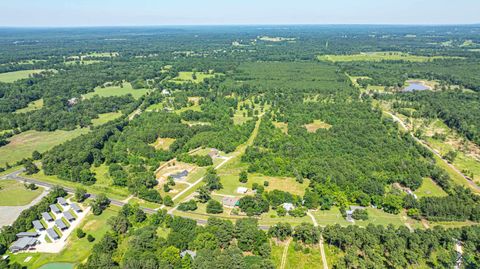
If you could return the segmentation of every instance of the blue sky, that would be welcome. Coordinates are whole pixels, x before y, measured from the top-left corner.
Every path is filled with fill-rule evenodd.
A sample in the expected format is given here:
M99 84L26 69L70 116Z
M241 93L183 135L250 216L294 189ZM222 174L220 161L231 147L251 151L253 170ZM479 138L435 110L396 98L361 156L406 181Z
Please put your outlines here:
M167 25L228 24L459 24L480 23L480 0L320 0L138 0L0 0L0 26L74 26Z

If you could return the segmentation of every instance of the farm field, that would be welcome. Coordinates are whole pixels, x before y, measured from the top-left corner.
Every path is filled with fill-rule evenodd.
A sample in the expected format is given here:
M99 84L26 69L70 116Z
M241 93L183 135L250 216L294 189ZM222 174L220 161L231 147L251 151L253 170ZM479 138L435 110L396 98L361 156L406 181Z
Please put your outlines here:
M397 61L420 62L425 62L432 61L438 59L452 58L453 57L433 56L434 57L413 55L407 53L397 52L371 52L369 53L365 53L346 55L324 55L318 56L318 60L322 61L339 62L362 61L371 61L375 62L380 61Z
M130 94L136 99L138 99L149 91L148 89L133 89L132 85L129 83L123 83L123 87L117 86L108 86L103 88L99 87L95 88L95 90L82 96L84 97L82 98L89 99L97 95L101 97L121 96Z
M85 128L81 129L78 129L71 131L58 130L53 132L40 132L31 130L14 136L8 139L10 143L4 146L0 147L0 165L4 165L6 163L12 164L26 157L30 157L32 152L36 150L42 153L52 148L57 145L83 134L87 133L89 130Z
M29 76L33 74L37 74L42 72L46 70L40 69L36 69L38 70L25 70L10 72L4 73L0 73L0 82L11 83L21 79L25 79L29 77Z
M37 110L42 108L44 104L43 99L39 99L39 100L34 101L28 104L28 106L24 108L20 109L14 112L17 113L25 113Z
M44 190L43 188L38 188L35 190L30 190L26 188L23 184L17 181L11 180L0 180L0 206L22 206L27 205L40 195Z
M22 253L10 256L12 260L30 268L35 269L47 264L54 263L66 263L77 264L84 261L89 255L94 244L98 241L109 231L110 227L107 223L108 219L114 216L119 212L120 208L115 206L110 206L100 216L95 216L90 212L79 226L85 233L90 234L96 239L94 242L88 242L86 237L79 240L73 232L69 237L67 243L64 249L59 254L39 253ZM24 262L27 257L32 257L28 262Z

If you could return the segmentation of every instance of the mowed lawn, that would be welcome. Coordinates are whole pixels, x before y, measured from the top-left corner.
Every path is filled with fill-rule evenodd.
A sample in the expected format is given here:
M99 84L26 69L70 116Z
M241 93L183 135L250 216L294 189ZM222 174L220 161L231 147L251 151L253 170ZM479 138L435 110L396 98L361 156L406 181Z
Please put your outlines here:
M61 143L74 138L80 135L88 132L88 128L84 128L71 131L58 130L53 132L40 132L31 130L14 136L9 139L10 143L4 146L0 147L0 164L2 167L6 163L12 164L24 158L31 157L32 152L36 150L42 153Z
M414 191L418 198L432 196L447 196L448 194L430 178L424 178L423 182L420 188Z
M23 206L28 204L31 202L43 192L44 188L39 188L36 190L30 190L26 188L23 184L14 180L0 180L0 206Z
M111 206L100 215L95 217L91 212L87 216L79 226L85 233L90 234L95 238L95 242L88 242L87 238L78 239L75 232L74 232L69 236L65 247L61 252L56 254L44 253L22 253L10 256L13 262L17 262L26 267L35 269L49 263L70 263L77 264L84 261L90 254L92 248L97 242L101 240L106 233L110 230L110 226L106 223L108 219L118 214L120 208L115 206ZM27 257L32 256L29 262L24 262Z
M88 93L82 96L86 99L90 99L96 95L102 97L121 96L130 94L136 99L138 99L144 95L150 90L146 89L133 89L132 85L129 83L123 83L123 87L117 86L113 86L103 87L105 88L98 87L92 92Z
M46 70L40 69L36 70L25 70L10 72L4 73L0 73L0 82L11 83L21 79L25 79L29 77L31 75L40 73Z

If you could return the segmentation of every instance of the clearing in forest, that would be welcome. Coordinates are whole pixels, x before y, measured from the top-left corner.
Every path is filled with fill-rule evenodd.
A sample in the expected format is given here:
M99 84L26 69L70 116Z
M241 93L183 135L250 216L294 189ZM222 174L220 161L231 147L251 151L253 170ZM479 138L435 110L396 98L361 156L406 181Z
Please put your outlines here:
M17 110L13 113L25 113L37 110L42 108L44 104L44 103L43 99L40 99L29 103L27 107L20 109Z
M419 198L423 197L436 196L447 196L448 194L430 178L424 178L423 182L421 186L421 187L414 191L415 195Z
M21 79L25 79L30 77L30 76L34 74L38 74L46 70L42 69L38 69L36 70L25 70L10 72L4 73L0 73L0 82L11 83Z
M192 82L193 83L200 83L204 81L206 79L215 77L215 74L211 73L197 72L179 72L177 77L176 77L170 80L173 82L180 83Z
M113 86L99 87L95 88L93 92L90 92L84 95L83 94L83 98L88 99L92 98L97 95L101 97L105 97L120 96L131 94L135 99L138 99L147 93L149 90L144 88L142 89L133 89L132 85L129 83L123 83L122 86Z
M282 122L273 122L274 126L282 131L283 133L288 134L288 123Z
M310 133L314 133L319 129L327 129L327 130L331 128L333 126L320 120L314 120L313 123L307 124L303 126L307 129L307 131Z
M159 137L153 145L155 148L156 149L168 150L171 144L172 145L175 141L177 139L171 138L163 138Z
M111 112L107 113L99 114L97 119L92 119L92 124L95 128L95 126L99 126L116 119L122 116L123 114L120 112Z

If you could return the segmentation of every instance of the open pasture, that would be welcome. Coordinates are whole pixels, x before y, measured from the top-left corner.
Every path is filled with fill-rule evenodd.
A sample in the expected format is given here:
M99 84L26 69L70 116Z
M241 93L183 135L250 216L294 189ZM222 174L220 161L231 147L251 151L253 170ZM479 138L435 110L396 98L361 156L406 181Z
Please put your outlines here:
M0 206L22 206L27 205L40 195L44 190L43 188L39 188L35 190L30 190L25 187L22 183L12 180L0 180L0 197L2 197L0 200Z
M10 144L0 147L0 165L4 165L7 163L12 164L26 157L31 157L32 152L36 150L42 153L52 148L57 145L74 138L89 131L87 128L83 128L70 131L59 130L52 132L41 132L32 130L15 135L8 139Z
M29 103L27 107L17 110L13 113L25 113L37 110L42 108L44 104L44 103L43 99L40 99Z
M42 69L39 69L35 70L25 70L10 72L4 73L0 73L0 82L11 83L21 79L25 79L30 77L31 75L40 73L44 71L46 71Z
M138 99L149 91L148 89L133 89L132 85L129 83L123 83L123 86L109 86L102 88L103 87L98 87L92 92L83 95L83 98L88 99L92 98L96 95L102 97L121 96L130 94L136 99Z

